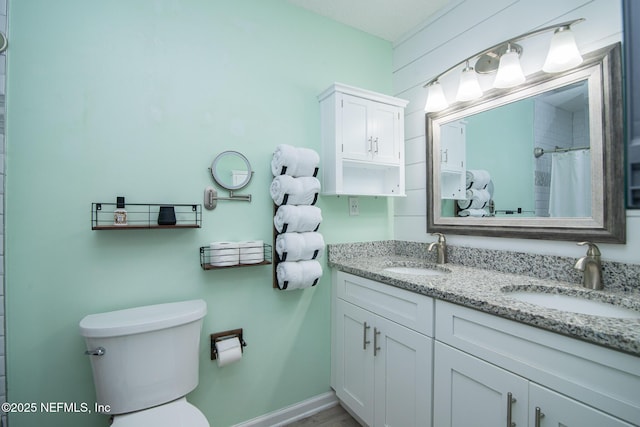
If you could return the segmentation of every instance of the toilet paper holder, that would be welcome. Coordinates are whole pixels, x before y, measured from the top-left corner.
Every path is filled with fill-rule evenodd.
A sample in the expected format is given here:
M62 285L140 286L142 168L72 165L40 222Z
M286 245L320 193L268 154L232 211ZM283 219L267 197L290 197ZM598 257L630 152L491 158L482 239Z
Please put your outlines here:
M216 333L210 334L211 348L211 360L217 360L217 350L215 344L217 342L232 338L236 338L240 341L241 347L241 351L244 352L244 349L247 345L243 338L243 329L239 328Z

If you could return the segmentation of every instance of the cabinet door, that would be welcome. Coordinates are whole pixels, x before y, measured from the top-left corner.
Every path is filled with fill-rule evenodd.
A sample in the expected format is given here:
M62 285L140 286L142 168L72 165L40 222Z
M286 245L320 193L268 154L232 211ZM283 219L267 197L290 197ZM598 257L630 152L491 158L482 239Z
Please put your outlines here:
M466 150L466 137L465 132L466 128L464 124L453 122L445 125L441 127L441 170L456 171L461 171L466 172L465 162Z
M336 361L337 365L336 382L336 394L349 408L369 426L373 425L374 370L373 361L373 315L369 312L344 301L338 299L336 303Z
M522 378L467 354L436 341L434 359L434 426L443 427L493 427L507 425L508 412L511 411L511 422L518 426L526 426L528 421L527 417L528 403L528 381ZM509 401L509 392L515 400Z
M529 414L530 421L528 426L535 427L631 427L632 425L618 419L610 416L598 410L538 385L534 383L530 383L529 388L529 399L530 403ZM540 408L541 416L537 416L536 407ZM538 423L535 422L538 417Z
M379 332L374 341L378 348L374 362L375 368L375 426L404 427L427 427L431 425L432 343L432 339L381 317L377 317L374 333Z
M372 156L372 144L369 130L370 114L369 101L358 97L342 94L341 108L342 112L342 148L342 157L346 159L359 160L370 160Z
M398 164L400 161L400 144L404 142L400 140L400 119L401 109L391 105L375 102L370 102L370 129L372 141L373 159L376 162L380 162Z

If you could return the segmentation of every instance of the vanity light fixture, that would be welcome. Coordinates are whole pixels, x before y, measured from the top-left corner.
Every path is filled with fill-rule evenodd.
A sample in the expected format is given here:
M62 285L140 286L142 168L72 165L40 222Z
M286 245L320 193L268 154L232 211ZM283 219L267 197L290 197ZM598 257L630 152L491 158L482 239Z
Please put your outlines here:
M428 84L428 94L427 101L425 107L425 111L439 111L444 109L448 107L449 105L444 94L442 87L437 79Z
M565 71L581 64L584 61L577 47L574 35L571 31L569 26L564 26L555 30L547 56L544 64L542 70L548 73L555 73Z
M467 58L427 82L423 87L428 89L425 112L436 112L446 109L449 105L438 79L465 64L461 74L456 99L461 102L474 100L482 96L483 92L478 82L476 73L485 74L497 72L493 86L500 89L515 87L525 82L526 78L520 64L520 57L524 49L515 42L547 32L554 31L547 56L542 71L549 73L555 73L565 71L582 64L582 59L571 30L571 26L586 19L580 18L535 30L522 34L507 41L500 43ZM469 66L469 61L476 59L475 67Z
M506 51L500 58L499 65L493 86L497 88L509 88L517 86L525 82L526 80L525 76L520 63L520 55L516 49L512 48L511 43L508 43Z
M456 99L458 101L470 101L478 98L482 96L483 92L481 88L476 74L474 68L469 66L469 61L466 61L466 65L461 74Z

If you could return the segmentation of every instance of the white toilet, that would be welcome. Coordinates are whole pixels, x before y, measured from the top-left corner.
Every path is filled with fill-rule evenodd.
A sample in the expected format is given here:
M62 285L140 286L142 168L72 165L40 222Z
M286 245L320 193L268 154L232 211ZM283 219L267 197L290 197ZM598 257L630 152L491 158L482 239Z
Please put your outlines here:
M80 332L85 339L91 363L98 404L105 408L102 412L113 416L112 427L141 427L145 426L164 427L210 427L206 418L196 407L187 402L185 396L198 385L199 345L202 320L206 313L206 304L202 299L181 302L147 306L85 316L80 322Z

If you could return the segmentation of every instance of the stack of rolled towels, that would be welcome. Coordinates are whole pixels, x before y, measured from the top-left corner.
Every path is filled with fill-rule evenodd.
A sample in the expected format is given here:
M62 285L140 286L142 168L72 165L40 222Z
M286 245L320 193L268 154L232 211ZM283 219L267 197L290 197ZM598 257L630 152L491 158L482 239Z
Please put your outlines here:
M489 212L487 209L491 200L492 196L487 188L491 181L491 177L488 171L484 170L467 170L466 175L466 199L458 200L457 202L459 209L458 216L465 217L480 217L489 216Z
M252 241L230 242L229 241L213 242L210 245L210 257L209 261L212 266L217 267L225 267L243 264L256 264L264 261L264 248L263 241L258 240Z
M316 285L323 273L322 268L318 260L322 255L325 245L322 235L318 232L322 219L321 210L315 206L320 190L320 183L316 176L318 172L319 156L314 150L282 144L277 146L272 159L271 166L274 177L270 189L272 199L278 207L274 217L274 224L277 234L275 239L276 261L276 275L277 285L280 290L304 289Z

